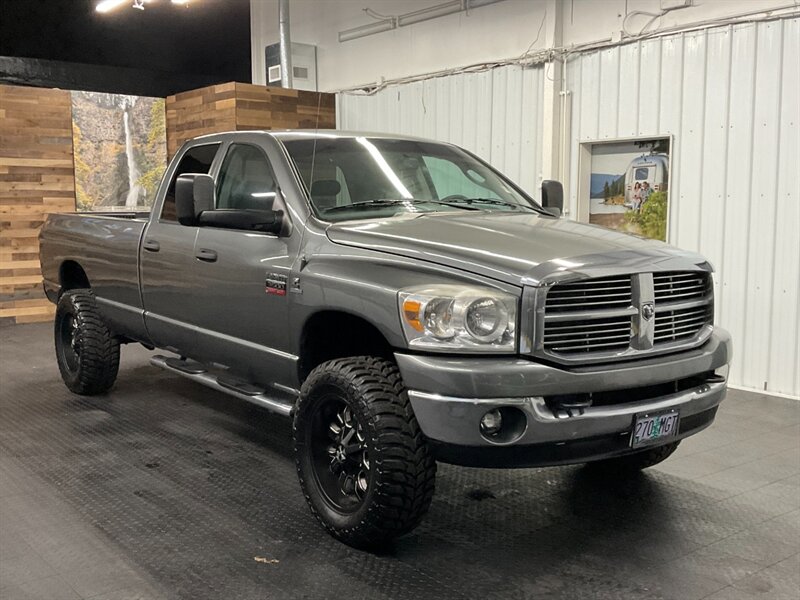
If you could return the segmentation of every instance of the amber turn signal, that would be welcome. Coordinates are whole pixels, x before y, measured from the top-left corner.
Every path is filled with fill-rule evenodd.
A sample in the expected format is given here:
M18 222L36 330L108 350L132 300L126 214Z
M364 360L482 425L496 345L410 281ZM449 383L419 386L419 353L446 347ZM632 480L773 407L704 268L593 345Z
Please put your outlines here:
M420 320L420 316L421 302L414 300L408 299L403 302L403 313L406 320L415 330L422 332L424 328L422 323Z

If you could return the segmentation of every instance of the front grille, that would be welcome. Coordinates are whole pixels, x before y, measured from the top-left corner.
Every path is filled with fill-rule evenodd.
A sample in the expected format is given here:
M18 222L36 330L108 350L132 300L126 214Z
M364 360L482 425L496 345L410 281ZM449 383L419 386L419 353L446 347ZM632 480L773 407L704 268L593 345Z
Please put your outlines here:
M631 336L631 321L629 316L622 316L586 321L578 319L555 322L548 325L544 333L544 347L546 351L560 353L594 352L598 350L623 350L629 347Z
M710 306L704 305L684 309L664 311L656 314L655 321L654 343L656 344L690 338L694 337L704 325L710 322Z
M710 292L711 280L707 273L699 272L666 272L653 274L653 280L656 303L663 302L672 302L680 300L688 300L702 298Z
M602 309L625 307L631 306L632 291L630 275L622 276L606 277L556 285L548 292L546 302L546 310L551 313L583 310L595 308Z
M710 332L710 325L713 321L713 291L710 273L698 271L670 271L666 272L608 276L561 283L539 289L534 353L562 362L600 361L635 357L650 352L678 349L702 342Z

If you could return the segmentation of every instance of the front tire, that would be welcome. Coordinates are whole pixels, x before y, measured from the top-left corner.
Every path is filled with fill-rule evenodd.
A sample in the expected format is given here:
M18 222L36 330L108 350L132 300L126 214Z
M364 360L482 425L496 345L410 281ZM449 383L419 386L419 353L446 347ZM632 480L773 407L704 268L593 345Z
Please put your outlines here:
M113 386L118 373L120 350L119 341L110 333L98 311L93 293L86 289L66 291L60 298L57 307L54 326L56 355L60 373L65 384L72 392L82 395L93 395L105 393Z
M411 531L421 520L428 509L434 492L436 464L414 415L396 364L373 356L330 360L314 369L303 385L293 421L296 464L302 490L312 512L324 528L334 537L353 547L375 549L390 540Z

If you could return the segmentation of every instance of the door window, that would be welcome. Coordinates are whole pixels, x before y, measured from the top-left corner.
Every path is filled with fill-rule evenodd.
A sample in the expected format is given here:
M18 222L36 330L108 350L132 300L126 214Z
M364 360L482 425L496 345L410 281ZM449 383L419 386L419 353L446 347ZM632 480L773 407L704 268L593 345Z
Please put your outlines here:
M185 153L173 175L166 193L160 216L160 220L177 222L177 216L175 200L175 187L178 176L187 173L196 173L207 174L209 171L220 144L216 143L192 147Z
M254 146L243 144L232 144L229 149L221 168L217 186L217 209L245 209L274 210L274 206L278 192L278 188L273 171L268 160L262 151Z

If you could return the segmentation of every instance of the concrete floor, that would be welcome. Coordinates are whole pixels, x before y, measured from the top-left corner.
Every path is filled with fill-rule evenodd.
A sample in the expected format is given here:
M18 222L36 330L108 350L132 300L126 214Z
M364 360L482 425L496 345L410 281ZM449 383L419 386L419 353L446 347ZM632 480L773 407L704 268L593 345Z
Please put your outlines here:
M61 383L53 354L49 324L0 328L0 599L93 599L348 598L554 598L797 599L800 588L800 402L732 390L712 428L686 441L666 463L626 482L597 481L578 467L537 470L495 471L441 466L432 510L421 526L380 556L354 551L330 539L314 522L299 491L291 458L289 421L148 366L148 351L136 346L125 347L118 384L108 397L84 398L71 395Z

